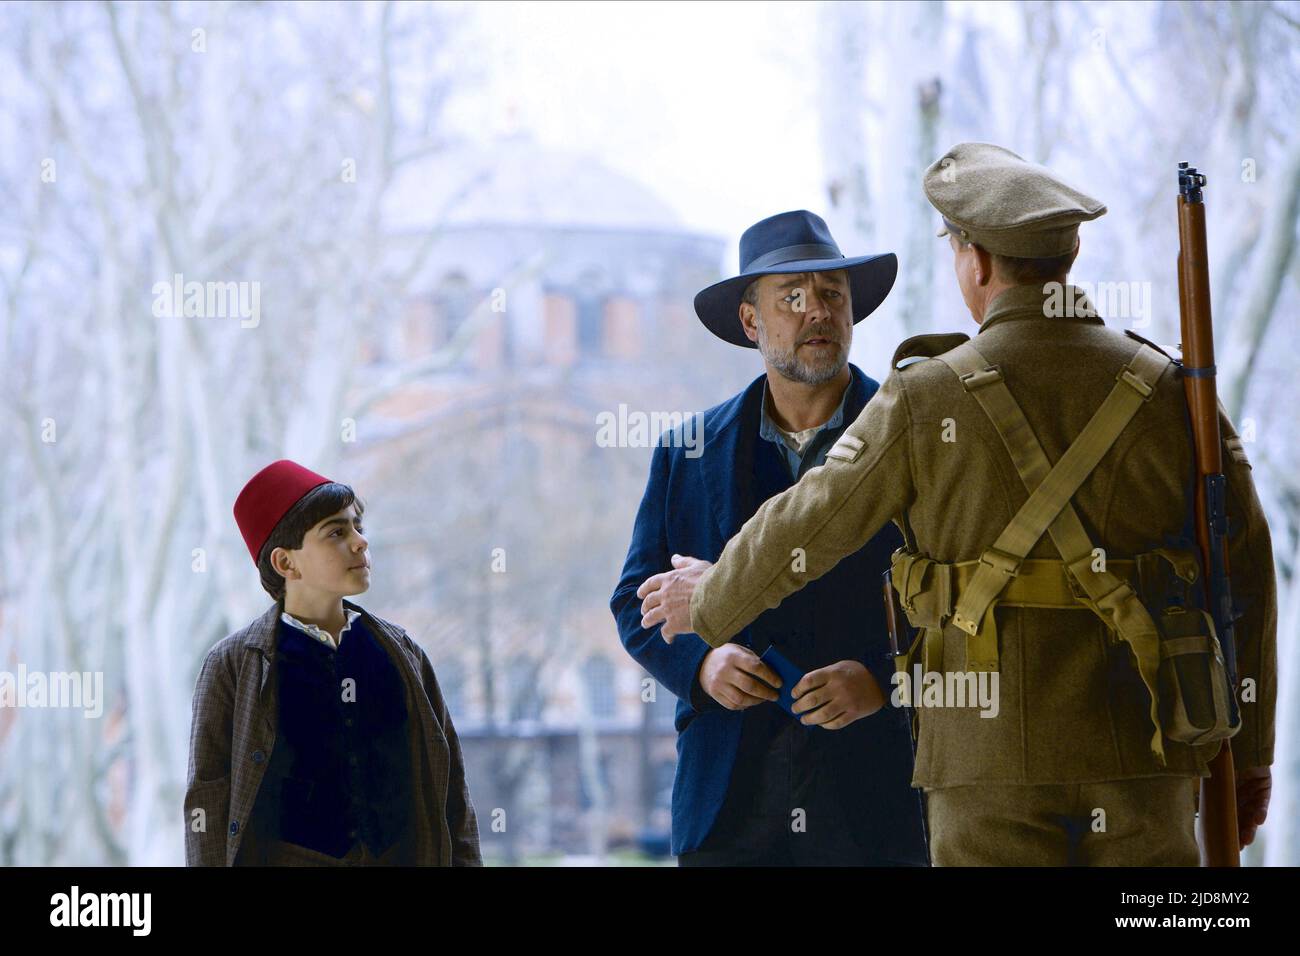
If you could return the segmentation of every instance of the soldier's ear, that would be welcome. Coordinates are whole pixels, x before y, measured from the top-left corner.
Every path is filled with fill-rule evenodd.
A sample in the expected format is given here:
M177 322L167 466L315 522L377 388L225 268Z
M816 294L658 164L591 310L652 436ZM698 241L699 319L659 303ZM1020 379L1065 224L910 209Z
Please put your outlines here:
M987 285L993 277L993 259L991 253L978 244L973 243L971 247L976 258L975 280L978 285Z

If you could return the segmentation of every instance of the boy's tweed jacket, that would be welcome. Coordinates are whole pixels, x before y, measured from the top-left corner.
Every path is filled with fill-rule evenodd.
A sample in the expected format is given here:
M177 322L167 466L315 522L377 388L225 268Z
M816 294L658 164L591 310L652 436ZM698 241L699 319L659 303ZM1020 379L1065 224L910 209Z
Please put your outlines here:
M231 866L259 860L260 850L253 835L245 841L248 820L276 738L278 710L276 640L283 605L279 601L254 622L221 641L208 654L199 673L194 698L187 786L184 802L187 865ZM378 641L387 649L406 685L408 713L412 716L412 768L418 768L413 782L415 862L430 865L482 865L476 817L468 792L459 742L428 656L402 629L345 600L343 606L357 609ZM205 830L195 832L195 809L205 810Z

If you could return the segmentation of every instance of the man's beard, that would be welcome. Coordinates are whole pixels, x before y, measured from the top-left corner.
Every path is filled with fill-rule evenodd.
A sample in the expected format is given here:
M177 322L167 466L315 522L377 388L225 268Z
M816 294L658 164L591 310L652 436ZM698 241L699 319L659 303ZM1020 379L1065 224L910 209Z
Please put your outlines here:
M833 357L829 354L812 362L805 361L798 354L798 344L787 350L778 350L768 342L761 314L756 312L759 350L767 362L789 380L805 384L816 385L832 380L839 375L847 363L848 353L848 343L839 343L829 334L815 332L808 337L824 337L837 347Z

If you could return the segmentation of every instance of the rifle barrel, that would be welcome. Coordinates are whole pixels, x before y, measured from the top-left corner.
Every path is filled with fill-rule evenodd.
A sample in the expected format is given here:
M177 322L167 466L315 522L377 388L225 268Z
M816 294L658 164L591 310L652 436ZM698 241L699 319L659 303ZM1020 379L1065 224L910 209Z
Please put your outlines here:
M1226 522L1217 395L1203 188L1207 179L1186 163L1180 163L1177 208L1179 233L1178 280L1182 343L1183 380L1192 430L1196 471L1194 508L1197 540L1202 559L1205 606L1211 611L1221 642L1233 694L1232 707L1236 713L1236 667L1231 605L1227 582ZM1238 867L1240 859L1235 790L1235 770L1229 740L1225 739L1210 766L1211 776L1201 781L1200 826L1203 865Z

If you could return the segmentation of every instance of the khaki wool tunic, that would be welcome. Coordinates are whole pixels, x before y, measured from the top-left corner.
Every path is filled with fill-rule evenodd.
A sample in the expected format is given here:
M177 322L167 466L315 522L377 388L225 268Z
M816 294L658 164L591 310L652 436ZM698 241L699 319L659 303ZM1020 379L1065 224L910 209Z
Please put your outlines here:
M948 366L929 357L957 346L962 336L922 336L901 346L893 365L914 353L928 357L894 370L847 431L839 448L788 491L765 502L704 574L691 598L692 629L711 646L720 646L758 616L862 546L887 520L909 521L921 552L942 563L979 559L1029 496L987 414ZM934 789L979 783L1082 783L1165 775L1204 776L1218 743L1194 747L1165 740L1167 766L1161 767L1148 747L1153 730L1147 693L1125 644L1114 641L1102 621L1090 610L998 607L999 714L983 718L978 707L921 709L913 785ZM1091 315L1048 315L1042 286L1017 286L997 296L973 341L999 370L1050 460L1055 464L1084 427L1142 344ZM1110 559L1126 558L1187 539L1194 473L1181 370L1171 364L1154 391L1071 500L1091 540ZM1230 526L1229 562L1234 603L1245 613L1237 622L1238 681L1254 685L1240 699L1243 725L1230 742L1238 769L1272 764L1276 691L1276 590L1270 538L1242 443L1220 409ZM965 670L966 635L949 621L943 631L943 671ZM1046 533L1028 557L1061 558ZM1083 293L1067 285L1068 302ZM802 548L805 562L791 559Z

